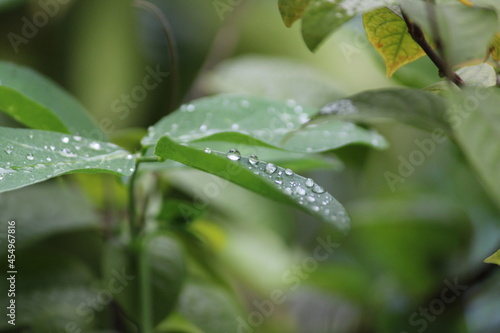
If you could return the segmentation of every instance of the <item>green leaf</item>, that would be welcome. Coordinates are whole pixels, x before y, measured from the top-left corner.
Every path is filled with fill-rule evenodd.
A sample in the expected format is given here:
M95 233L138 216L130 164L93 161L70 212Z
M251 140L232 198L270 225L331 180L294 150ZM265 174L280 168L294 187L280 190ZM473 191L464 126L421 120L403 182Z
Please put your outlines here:
M498 26L498 17L494 10L490 9L475 7L468 7L458 3L435 5L428 2L408 0L401 0L401 6L404 11L411 19L421 26L428 35L436 42L437 36L442 43L445 58L448 64L452 66L462 64L468 61L484 59L489 46ZM437 20L438 31L432 28L431 19L428 14L433 11Z
M242 314L234 297L225 289L215 284L199 280L191 279L186 285L180 298L179 305L179 312L192 323L203 332L208 333L233 332L238 332L239 323L238 319Z
M494 37L492 42L491 43L490 47L492 59L495 61L500 61L500 33L497 32Z
M220 63L204 80L204 85L210 93L227 93L246 94L286 101L292 98L302 105L313 107L319 107L334 99L340 98L343 94L338 84L332 78L313 67L301 62L282 57L256 56L243 56Z
M459 144L469 161L478 173L485 187L494 201L495 201L500 208L500 179L499 175L500 165L500 149L498 143L500 140L500 111L498 107L500 104L500 95L495 88L486 88L478 87L474 89L472 88L463 89L459 94L455 94L454 104L448 110L448 120L453 127L454 134Z
M315 51L320 44L328 35L336 30L345 23L357 15L385 5L391 2L390 0L374 0L368 1L346 0L333 1L327 0L311 0L302 17L302 36L307 46L311 51Z
M280 13L284 23L287 27L291 27L293 23L301 17L305 9L311 0L279 0L278 3Z
M500 249L493 254L484 260L485 263L488 263L500 265Z
M16 129L0 127L0 145L3 149L0 153L0 192L11 190L36 183L64 174L72 172L83 172L88 173L105 172L120 175L129 176L134 172L135 164L135 157L114 144L94 141L78 136L72 136L48 131L21 129Z
M105 140L105 135L93 122L82 105L75 99L53 82L30 69L6 62L0 62L0 109L21 123L31 128L77 134L82 136L99 140Z
M341 233L346 234L349 228L349 219L343 206L333 197L311 179L307 179L273 164L260 161L251 161L246 157L233 156L233 160L218 152L213 151L208 153L176 143L166 136L159 140L154 153L164 159L171 159L192 167L218 176L271 199L290 204L332 225Z
M129 277L130 285L115 297L129 317L138 323L146 321L155 326L166 318L175 307L186 275L186 269L184 261L182 247L174 237L165 232L143 235L130 247L126 247L120 244L110 244L106 250L104 261L104 271L110 274L108 280L112 278L113 271L125 274Z
M400 88L388 88L378 90L366 91L347 98L336 101L323 107L318 115L314 117L311 124L320 123L324 121L328 122L339 118L342 119L354 120L363 123L372 123L392 121L397 121L422 129L432 131L438 129L448 134L451 133L448 123L445 120L445 114L446 104L443 98L421 90Z
M391 77L397 69L405 65L422 57L426 54L412 38L408 32L408 28L404 20L387 7L383 7L372 11L363 15L363 22L369 41L382 56L385 62L387 71L387 76Z
M246 136L248 145L261 145L262 143L294 152L308 153L328 151L348 144L355 143L371 145L377 148L385 148L385 141L379 134L340 120L331 126L316 131L309 129L309 146L305 147L301 142L297 146L295 141L289 141L294 135L299 135L301 126L306 123L316 110L298 105L294 100L290 100L285 103L248 96L221 95L198 100L181 108L163 119L150 129L149 134L141 141L144 146L154 145L162 136L166 135L178 142L190 142L224 132L238 132ZM344 125L345 130L341 132L336 131ZM230 140L223 140L219 136L218 141L232 141ZM328 139L324 138L328 135Z
M53 184L41 184L37 186L29 187L19 190L0 194L0 222L2 226L0 232L0 238L6 239L7 227L3 224L9 221L16 221L16 250L25 249L35 243L57 234L62 234L67 232L87 229L94 230L98 228L98 218L87 200L78 191ZM7 247L0 247L0 255L6 255ZM25 206L29 202L29 209Z

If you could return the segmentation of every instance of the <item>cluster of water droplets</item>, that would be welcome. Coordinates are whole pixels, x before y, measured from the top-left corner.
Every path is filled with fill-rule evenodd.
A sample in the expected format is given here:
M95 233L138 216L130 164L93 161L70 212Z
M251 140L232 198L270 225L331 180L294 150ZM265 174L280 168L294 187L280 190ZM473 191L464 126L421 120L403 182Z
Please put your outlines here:
M266 178L273 182L275 186L289 196L295 198L298 203L307 207L313 211L332 221L342 224L348 224L348 218L342 206L336 200L311 178L305 178L296 174L290 169L285 169L274 164L262 161L255 155L251 155L248 157L242 157L241 153L236 149L230 149L225 155L229 160L241 163L255 174ZM214 153L211 148L206 147L203 151L208 154Z
M3 150L6 158L0 158L0 181L5 180L9 177L20 177L28 179L33 182L37 179L45 179L50 178L74 169L75 163L85 162L87 160L95 164L95 168L104 169L121 172L124 171L119 168L115 170L112 164L107 162L113 159L114 155L122 157L125 151L117 149L118 147L110 143L102 144L98 142L85 139L78 135L70 136L72 135L61 136L59 145L56 143L38 146L39 142L29 144L29 141L36 141L36 135L29 131L27 137L28 141L26 144L26 139L19 137L11 144L7 144ZM127 153L126 160L133 160L133 155ZM130 164L130 172L134 172L135 166ZM103 154L96 156L96 152ZM85 166L86 169L90 169L90 166Z

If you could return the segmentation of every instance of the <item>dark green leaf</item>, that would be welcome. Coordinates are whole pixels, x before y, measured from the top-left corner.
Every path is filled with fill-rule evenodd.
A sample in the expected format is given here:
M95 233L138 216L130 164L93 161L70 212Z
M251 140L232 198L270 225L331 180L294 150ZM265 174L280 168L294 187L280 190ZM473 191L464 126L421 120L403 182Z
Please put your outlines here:
M313 118L312 124L327 122L338 119L345 119L357 121L363 123L372 123L392 121L397 121L422 129L432 131L437 129L449 134L450 130L449 126L445 119L446 102L443 98L427 92L411 89L393 88L383 89L363 92L344 99L341 99L323 107L317 117Z
M0 153L0 192L11 190L46 180L64 174L72 172L83 172L90 173L103 172L129 176L134 172L135 164L135 157L114 144L94 141L78 136L65 135L60 133L39 130L17 129L0 127L0 145L3 149Z
M31 128L77 134L81 136L103 141L105 137L104 133L96 126L80 103L52 81L29 69L7 62L0 62L0 110L5 112L21 123Z
M166 136L159 140L154 153L164 159L171 159L200 170L219 176L243 187L272 199L293 205L332 225L343 234L347 233L349 226L349 219L342 205L312 180L302 177L273 164L260 161L251 161L246 157L238 158L238 154L228 155L212 151L208 153L186 146L177 144Z
M278 3L279 8L284 24L288 27L292 26L293 23L301 17L305 9L311 0L279 0Z

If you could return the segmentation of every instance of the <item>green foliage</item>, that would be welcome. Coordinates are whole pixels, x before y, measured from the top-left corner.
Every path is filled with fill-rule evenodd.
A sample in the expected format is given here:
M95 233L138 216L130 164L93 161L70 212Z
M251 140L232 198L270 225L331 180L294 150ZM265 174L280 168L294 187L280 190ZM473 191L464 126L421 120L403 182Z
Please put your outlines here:
M79 41L67 48L85 52L65 64L77 78L84 70L88 77L73 88L102 120L118 119L138 128L100 129L78 101L53 82L29 68L0 61L0 237L9 245L0 247L0 278L4 280L16 269L16 302L18 331L146 332L352 332L363 330L390 332L424 330L428 332L457 331L497 332L499 323L484 319L485 309L497 305L496 272L482 262L499 264L499 241L500 177L500 123L498 81L498 39L500 6L493 0L426 1L278 0L272 6L288 28L301 19L302 37L310 51L316 51L332 32L364 26L368 41L383 56L388 77L407 64L433 84L423 89L411 89L425 84L390 85L373 65L366 45L349 33L351 56L364 54L363 59L344 59L355 87L344 85L345 74L328 75L340 57L302 54L258 55L221 59L233 49L234 27L244 27L240 14L246 9L250 16L269 5L265 0L253 6L239 1L207 3L200 0L143 3L161 20L161 26L142 13L134 26L125 21L109 34L124 37L123 27L134 28L144 48L144 63L153 61L167 79L150 88L148 75L128 90L124 81L144 65L131 61L140 54L130 54L126 63L135 69L116 75L104 61L87 73L87 65L94 64L93 32L83 31ZM113 15L115 8L94 0L56 9L62 20L54 20L54 31L80 18L76 13L88 11L96 20L82 25L99 31L104 25L92 14ZM41 60L1 55L21 62L31 60L60 82L71 82L56 61L51 72L40 52ZM53 16L43 2L20 21L24 23L38 15ZM156 32L163 30L168 34L168 58L157 42ZM0 1L2 15L24 1ZM443 81L420 70L433 62ZM112 58L127 50L124 40L114 45ZM425 319L419 313L427 303L436 320ZM210 41L222 20L223 24L209 57ZM259 45L275 44L265 36L258 36ZM0 332L12 331L11 324L1 321ZM437 314L433 306L439 300L446 309ZM25 40L36 51L35 34ZM0 293L6 296L11 285L1 284ZM10 301L2 296L0 306L5 309ZM198 8L215 8L212 16ZM113 102L102 103L100 91ZM246 46L238 46L236 53L244 53ZM385 175L392 174L398 189ZM325 44L325 53L337 50ZM450 282L460 285L451 292ZM16 30L26 35L26 26ZM119 12L128 14L127 4ZM266 23L267 17L253 16Z

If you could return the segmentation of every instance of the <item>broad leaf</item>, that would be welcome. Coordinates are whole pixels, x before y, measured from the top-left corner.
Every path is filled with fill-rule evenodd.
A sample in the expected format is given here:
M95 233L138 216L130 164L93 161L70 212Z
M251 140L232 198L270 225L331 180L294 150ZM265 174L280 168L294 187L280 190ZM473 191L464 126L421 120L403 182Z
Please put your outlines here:
M305 9L311 0L279 0L278 2L279 10L283 20L284 24L288 27L292 26L293 23L301 17Z
M339 100L325 106L314 119L311 124L334 121L339 118L353 120L363 123L372 123L392 121L397 121L422 129L431 131L438 130L448 134L450 133L449 124L444 120L445 116L446 103L444 99L430 93L413 89L390 88L363 92L344 99Z
M321 130L308 130L308 147L304 146L303 142L290 141L293 136L298 135L300 129L317 110L300 106L293 99L285 103L247 96L239 96L225 95L200 99L191 104L185 105L150 128L149 134L141 141L144 146L154 145L162 136L166 135L178 142L190 142L203 139L215 134L225 132L238 132L246 136L245 142L240 141L244 137L240 135L238 143L244 143L248 145L259 145L263 143L276 147L296 152L319 152L331 150L352 143L368 144L378 148L384 148L386 144L385 140L377 133L362 128L340 120ZM218 138L218 141L232 141L224 140L222 133ZM343 131L338 132L338 129L344 127ZM226 134L232 138L233 134Z
M484 260L485 263L488 263L500 265L500 249L493 254Z
M142 236L136 240L131 248L125 247L119 244L109 244L104 257L104 271L109 275L108 280L113 277L114 272L118 272L123 275L127 275L130 284L123 292L116 295L116 299L129 317L138 323L147 321L150 325L155 326L167 317L174 308L186 275L186 270L182 248L178 241L168 233L163 232Z
M7 62L0 62L0 111L4 111L19 122L31 128L77 134L86 137L103 141L105 137L104 133L96 126L80 103L52 81L29 69Z
M363 22L369 41L382 56L385 61L387 72L387 76L391 77L397 69L405 65L422 57L426 54L412 38L408 32L408 28L404 20L387 7L383 7L372 11L363 15Z
M493 199L500 208L500 149L498 143L500 140L500 111L498 107L500 104L500 95L495 88L483 88L479 87L474 89L471 88L463 89L461 93L455 95L454 104L448 109L448 119L453 128L455 136L459 144L470 162L477 171L485 187Z
M423 28L426 33L435 41L438 36L442 43L444 54L447 63L453 66L474 60L483 60L489 45L498 27L498 17L494 10L476 7L468 7L457 3L437 5L428 2L408 0L402 0L401 3L402 8L409 17ZM437 19L438 32L436 32L431 23L433 18L429 17L429 12L434 12Z
M81 172L90 173L103 172L127 176L131 175L134 171L135 165L135 157L114 144L94 141L78 136L72 136L48 131L21 129L16 129L0 127L0 145L3 149L0 153L0 192L11 190L46 180L64 174L72 172Z
M258 56L244 56L228 60L220 64L204 78L204 85L210 93L228 93L245 94L270 98L284 101L292 99L304 106L319 107L332 100L343 96L342 90L337 82L317 69L302 62L280 57Z
M345 210L339 202L311 179L307 179L281 167L255 159L240 156L239 152L229 153L225 157L223 153L212 151L203 151L176 143L166 136L159 140L154 153L164 159L171 159L200 170L219 176L245 188L275 200L293 205L332 225L343 234L347 233L350 223Z
M348 21L357 15L394 2L390 0L375 0L369 1L347 0L332 1L328 0L311 0L302 17L302 33L304 41L310 50L314 51L327 36Z

